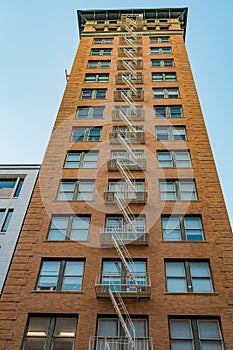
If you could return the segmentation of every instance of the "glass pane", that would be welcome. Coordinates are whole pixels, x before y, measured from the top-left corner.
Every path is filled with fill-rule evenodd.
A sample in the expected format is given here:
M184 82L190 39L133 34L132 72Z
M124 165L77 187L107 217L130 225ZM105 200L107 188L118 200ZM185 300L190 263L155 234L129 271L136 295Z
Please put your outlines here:
M72 140L73 141L83 141L85 136L85 133L86 129L73 129Z
M192 339L192 336L191 325L189 320L170 320L170 328L171 338L174 339Z
M74 217L73 221L72 228L81 229L87 229L89 228L90 218L91 217Z
M169 278L168 276L167 281L167 291L170 292L187 292L186 280L183 278Z
M49 233L48 241L49 240L65 240L66 236L66 228L65 230L51 229Z
M5 213L5 208L4 210L0 210L0 223L1 223Z
M67 228L68 224L68 222L69 218L67 217L53 217L52 219L51 228L56 229L63 229Z
M209 341L205 340L207 341L201 341L201 350L223 350L222 343L221 341Z
M121 262L111 261L107 261L103 262L103 274L116 274L116 275L121 273L121 270L122 266Z
M147 321L145 320L139 320L133 319L132 321L135 328L135 336L139 338L146 338L147 336ZM141 347L138 348L141 349Z
M25 350L43 350L44 348L46 338L40 338L28 337L25 342L25 346L22 348Z
M12 195L12 191L16 184L16 179L12 180L14 179L10 180L4 179L5 180L0 180L0 197L10 197Z
M199 320L198 323L199 331L200 335L200 339L221 339L220 331L218 321L214 320L209 320L203 321Z
M82 287L82 277L64 277L63 281L62 290L67 290L80 291Z
M208 277L210 276L209 265L207 262L190 262L190 269L192 277Z
M169 139L168 130L167 128L162 129L162 128L160 129L156 129L157 140L167 140Z
M196 217L186 217L184 218L185 228L188 229L202 229L202 226L200 218Z
M71 339L67 338L64 339L60 338L56 338L58 339L53 339L52 348L54 350L73 350L73 344L74 340L72 337Z
M86 192L86 191L90 192L88 191L93 191L94 189L94 183L92 182L80 182L79 185L79 189L80 193L82 191Z
M182 262L166 262L166 275L169 276L176 276L183 277L185 276L184 263Z
M80 229L74 230L76 229L72 229L70 239L73 240L82 241L86 241L88 237L88 230Z
M176 241L181 240L181 236L180 231L179 221L178 217L171 217L167 218L162 218L162 224L163 230L164 240L169 240L173 241L174 240Z
M118 321L116 320L112 320L108 319L108 320L101 319L100 321L99 319L98 330L98 336L113 337L118 336Z
M66 263L65 274L67 276L81 275L83 274L84 262L82 261L69 261Z
M166 118L166 108L155 108L155 116L161 118Z
M192 340L172 340L171 343L171 350L194 350L193 344Z
M13 212L13 210L8 210L8 212L6 218L2 227L2 231L1 229L2 232L6 232L8 228Z
M30 317L28 329L27 334L27 336L33 336L37 335L32 333L41 333L37 336L46 336L48 332L49 322L50 324L50 318L48 317Z
M192 279L193 291L196 292L211 292L213 291L212 286L211 280L208 278L194 278Z
M43 274L43 276L58 276L59 271L60 267L60 261L44 261L41 270L41 274Z

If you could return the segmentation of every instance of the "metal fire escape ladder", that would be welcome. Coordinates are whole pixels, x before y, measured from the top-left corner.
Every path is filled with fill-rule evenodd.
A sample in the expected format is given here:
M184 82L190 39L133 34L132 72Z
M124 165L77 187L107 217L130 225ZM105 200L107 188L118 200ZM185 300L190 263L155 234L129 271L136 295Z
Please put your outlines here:
M112 240L115 248L116 249L121 260L127 273L131 279L133 283L134 286L138 289L139 286L137 281L135 277L136 269L136 267L124 243L120 237L118 233L117 233L112 236ZM129 267L129 263L131 266L133 271L133 273Z
M118 316L122 327L125 333L125 335L130 345L132 350L138 350L136 349L135 340L135 328L133 323L130 317L127 309L121 297L119 292L115 289L113 292L109 287L109 294L110 298ZM125 316L125 319L122 314L122 312Z
M135 221L135 219L134 215L131 210L127 204L127 202L122 198L121 198L116 194L114 198L115 201L119 209L121 210L124 217L126 221L129 225L131 227L132 231L136 236L138 233L134 224L133 225L133 221Z

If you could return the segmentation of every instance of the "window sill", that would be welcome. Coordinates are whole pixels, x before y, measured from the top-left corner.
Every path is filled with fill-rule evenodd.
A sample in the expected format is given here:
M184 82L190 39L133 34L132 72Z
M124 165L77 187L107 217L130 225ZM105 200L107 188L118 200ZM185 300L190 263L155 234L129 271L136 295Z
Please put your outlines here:
M179 241L169 241L161 240L160 243L185 243L185 244L189 243L193 244L196 243L200 244L200 243L204 244L202 243L209 243L209 242L205 240L201 241L202 240L196 241L181 240Z
M35 293L53 293L58 294L62 293L62 294L66 293L73 294L84 294L84 292L82 291L59 291L61 290L57 291L48 291L50 290L45 291L33 290L30 292Z
M91 241L87 240L75 240L69 239L71 240L43 240L44 243L58 243L56 242L61 243L66 243L64 242L68 243L72 242L76 243L80 243L84 242L87 243Z
M217 292L166 292L163 294L168 295L193 295L197 296L195 295L206 296L217 296L220 294Z

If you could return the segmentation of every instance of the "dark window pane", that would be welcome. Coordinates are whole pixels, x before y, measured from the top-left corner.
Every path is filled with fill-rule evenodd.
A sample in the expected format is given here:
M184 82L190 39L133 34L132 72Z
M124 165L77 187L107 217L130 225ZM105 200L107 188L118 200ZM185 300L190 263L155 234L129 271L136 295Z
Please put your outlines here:
M13 208L12 210L8 210L8 212L6 218L2 227L1 233L2 232L6 232L8 228L13 212Z

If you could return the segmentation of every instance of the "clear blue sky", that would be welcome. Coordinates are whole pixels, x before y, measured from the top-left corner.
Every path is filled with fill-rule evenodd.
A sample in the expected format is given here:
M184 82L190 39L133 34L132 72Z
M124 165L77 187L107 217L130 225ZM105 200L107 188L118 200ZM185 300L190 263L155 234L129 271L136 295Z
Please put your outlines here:
M2 0L0 15L0 40L1 44L0 67L0 113L1 117L0 164L19 163L41 163L50 135L64 90L66 84L65 80L64 69L70 70L79 40L77 28L76 9L92 8L170 7L189 7L187 36L186 43L202 108L229 214L233 223L233 187L232 183L233 169L232 152L233 148L232 123L233 108L232 110L233 52L232 36L233 32L232 22L233 0L222 1L216 0L174 0L114 1L104 0L98 1L88 0L84 1L66 0L42 0L38 1L28 0Z

